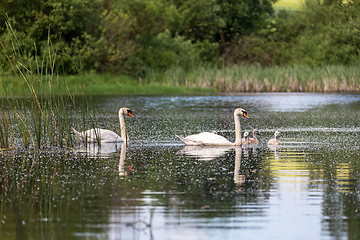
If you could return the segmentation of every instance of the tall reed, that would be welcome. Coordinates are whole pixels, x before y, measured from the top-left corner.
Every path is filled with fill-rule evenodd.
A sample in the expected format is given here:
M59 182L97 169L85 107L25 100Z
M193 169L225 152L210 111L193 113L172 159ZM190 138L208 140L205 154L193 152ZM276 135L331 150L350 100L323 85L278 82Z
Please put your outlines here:
M150 83L154 82L163 83L176 86L185 86L190 89L195 88L201 88L214 89L221 92L356 92L360 91L360 82L357 77L360 73L360 69L356 66L339 66L334 65L330 66L314 67L306 66L276 66L263 68L259 66L240 66L212 67L207 66L203 67L194 67L193 70L186 72L177 68L169 69L164 72L159 72L148 70L148 75L144 82Z
M27 58L22 56L16 35L8 21L7 24L7 30L13 33L12 46L14 46L12 57L5 54L11 65L13 70L12 76L19 76L22 80L20 84L26 86L25 91L23 87L10 86L8 82L2 82L3 88L3 95L2 106L0 106L0 115L5 116L0 119L0 145L3 149L9 146L9 134L10 130L14 131L14 138L20 137L25 148L32 147L37 150L46 147L66 147L70 148L74 147L71 125L73 125L74 115L77 116L76 103L76 99L67 86L66 82L59 72L56 62L58 51L53 45L50 39L50 32L48 38L48 45L42 59L35 58L35 63L34 70L30 69L33 65L27 62ZM83 93L80 97L81 101L86 107L85 112L81 111L82 116L83 128L97 125L95 111L91 105L91 99L87 96L83 81L79 82L80 88L83 89ZM10 120L9 116L13 116L14 120L12 126ZM75 121L77 125L79 121Z
M10 122L9 117L7 112L0 112L0 149L4 149L9 148L9 140L10 126ZM1 110L2 106L0 109Z

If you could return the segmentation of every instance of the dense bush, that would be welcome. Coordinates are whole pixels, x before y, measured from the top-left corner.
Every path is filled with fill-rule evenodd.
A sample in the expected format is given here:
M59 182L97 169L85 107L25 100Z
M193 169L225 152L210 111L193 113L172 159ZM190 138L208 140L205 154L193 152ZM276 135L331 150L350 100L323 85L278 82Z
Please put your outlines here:
M74 68L74 62L81 61L85 68L92 68L99 57L103 54L104 49L103 32L100 27L103 21L101 14L103 12L101 1L97 0L63 0L61 1L49 0L16 1L6 0L1 3L2 15L6 19L7 26L1 26L0 31L0 40L4 46L4 52L13 61L20 61L31 69L35 69L35 61L36 57L41 60L48 52L49 48L59 52L56 58L57 66L63 68L66 72L73 73L77 71ZM1 62L2 67L6 69L9 64L3 59ZM13 56L13 52L19 53Z
M354 64L359 62L360 30L360 3L356 1L327 0L323 1L307 1L301 10L274 14L272 5L276 0L176 0L172 1L160 0L43 0L2 0L0 4L0 37L3 55L0 61L2 71L11 71L17 60L33 71L56 70L62 73L76 73L81 69L88 71L119 73L129 73L135 76L143 76L148 69L161 71L175 67L189 69L196 65L208 64L253 65L271 66L288 64L294 65ZM43 60L50 52L54 53L51 64Z
M360 26L360 5L358 1L343 3L340 1L329 0L322 3L318 1L307 1L301 11L295 12L280 19L277 23L276 28L276 33L272 34L273 41L277 41L281 51L277 58L277 63L282 64L286 63L294 65L332 65L341 64L350 65L359 62L360 32L357 27Z
M0 3L0 13L7 25L0 25L0 39L4 46L3 51L13 62L19 60L33 69L40 66L36 64L36 58L41 59L50 47L58 53L55 60L61 72L70 73L76 73L80 65L86 70L104 71L116 73L121 72L127 72L140 75L148 68L161 70L177 66L186 69L201 62L206 63L222 63L220 55L226 45L236 36L240 36L246 32L252 32L260 26L266 15L272 11L271 4L272 0L220 1L204 1L180 0L176 1L156 0L141 1L83 0L36 0L29 2L22 0L17 1L5 0ZM7 58L2 58L0 63L3 70L10 69ZM14 51L18 51L19 55L13 55ZM17 43L13 44L16 36Z

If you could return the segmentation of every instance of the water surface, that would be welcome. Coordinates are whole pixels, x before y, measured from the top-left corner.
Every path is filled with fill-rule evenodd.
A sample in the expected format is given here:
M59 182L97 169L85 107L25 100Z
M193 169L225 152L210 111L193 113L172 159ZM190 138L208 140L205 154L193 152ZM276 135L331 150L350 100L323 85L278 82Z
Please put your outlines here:
M17 151L15 155L5 152L0 152L1 186L1 212L0 233L1 239L154 239L159 240L190 239L356 239L360 239L360 206L359 181L360 167L359 142L360 94L235 94L235 95L98 97L94 99L101 127L120 132L117 114L119 107L124 106L131 108L136 118L126 118L130 141L129 147L113 144L103 146L101 152L96 147L85 152L76 150L46 151L36 153ZM261 134L260 144L253 147L223 148L185 147L175 135L183 136L204 131L214 131L234 142L234 129L233 110L239 107L246 109L251 119L241 118L242 131L250 131L257 127ZM281 132L279 148L271 148L266 144L277 129Z

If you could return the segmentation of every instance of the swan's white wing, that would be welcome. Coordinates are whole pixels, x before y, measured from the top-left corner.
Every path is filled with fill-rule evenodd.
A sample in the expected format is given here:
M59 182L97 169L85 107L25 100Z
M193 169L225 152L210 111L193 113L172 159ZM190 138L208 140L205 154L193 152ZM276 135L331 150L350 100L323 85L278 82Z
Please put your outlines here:
M101 141L104 142L123 142L124 140L117 134L109 130L101 129L100 135L101 137Z
M81 137L82 141L91 143L92 142L97 142L97 139L101 140L100 139L100 132L98 130L100 129L93 130L95 129L90 129L79 133L80 137Z
M275 139L271 139L268 141L268 145L280 145L279 141L278 141Z
M124 140L119 136L115 133L109 130L96 128L97 129L92 129L82 132L81 134L85 142L97 142L98 140L101 142L123 142Z
M222 136L212 133L206 132L202 132L202 133L191 135L180 139L187 145L232 145L232 143Z

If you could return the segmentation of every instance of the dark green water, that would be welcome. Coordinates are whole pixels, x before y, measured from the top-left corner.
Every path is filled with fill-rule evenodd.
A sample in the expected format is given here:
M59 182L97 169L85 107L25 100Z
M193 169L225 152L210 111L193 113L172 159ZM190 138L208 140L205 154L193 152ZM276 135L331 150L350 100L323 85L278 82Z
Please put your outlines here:
M117 115L118 109L123 106L131 108L136 118L126 118L130 141L129 147L118 145L105 145L101 151L81 152L74 150L50 150L39 153L16 151L15 155L11 152L0 152L1 213L0 232L1 239L151 239L159 240L184 239L360 239L360 168L359 141L360 95L346 94L251 94L245 95L203 96L155 96L99 97L94 99L101 127L120 132ZM257 127L261 134L260 145L252 148L185 148L175 134L184 136L203 131L215 131L234 142L234 129L233 110L239 107L247 109L250 119L241 118L242 131L250 131ZM267 143L277 129L281 132L279 148L270 148Z

